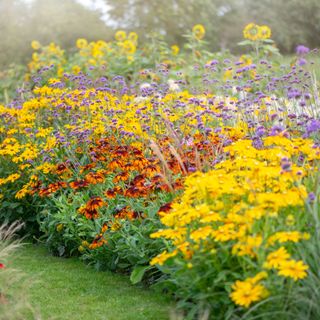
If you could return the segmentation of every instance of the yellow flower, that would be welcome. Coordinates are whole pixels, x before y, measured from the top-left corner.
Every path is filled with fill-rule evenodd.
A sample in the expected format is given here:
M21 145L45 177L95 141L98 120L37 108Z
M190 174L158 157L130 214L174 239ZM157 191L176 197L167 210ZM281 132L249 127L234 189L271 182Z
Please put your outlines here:
M61 232L63 230L64 226L64 225L60 223L60 225L59 223L56 227L57 232Z
M88 241L84 240L85 241L82 241L81 245L84 247L88 247L89 245Z
M138 34L134 32L130 32L128 36L128 40L130 41L136 45L138 40Z
M262 285L258 283L253 283L251 278L249 278L244 281L236 281L232 286L233 291L230 295L231 298L237 305L242 306L247 308L248 307L254 302L260 301L261 300L267 296L267 292L266 288Z
M123 44L122 48L125 53L129 55L131 55L135 53L136 49L136 48L133 42L129 40L125 40L123 43Z
M263 279L266 279L268 276L267 272L263 271L261 272L258 273L258 274L251 278L248 278L247 281L252 282L250 283L255 284Z
M244 38L247 39L254 41L257 41L259 38L259 26L253 23L250 23L244 28L243 33Z
M120 30L116 32L115 37L116 40L121 42L125 40L127 37L126 32L122 30Z
M34 52L32 55L32 59L34 62L38 62L40 59L38 53Z
M274 268L279 268L279 267L283 262L287 261L290 257L290 255L284 247L280 247L279 249L275 251L270 253L267 257L267 262L265 263L265 267L269 269Z
M287 261L283 261L280 265L279 269L278 274L283 276L293 278L295 282L299 279L304 279L307 275L308 266L304 264L304 262L300 260L299 261L293 260L289 260Z
M235 230L234 229L235 224L230 223L230 224L223 225L217 228L219 229L212 231L212 233L211 233L215 240L216 241L221 242L225 242L231 240L233 240L237 238L237 234Z
M177 250L172 251L174 252L168 253L166 250L160 254L152 259L150 262L150 265L154 265L158 264L159 265L163 265L165 261L172 257L176 256L178 252Z
M116 231L120 229L121 227L121 223L117 221L116 221L111 225L110 229L113 231Z
M197 242L198 241L205 239L211 235L213 230L211 227L212 226L204 226L206 227L201 227L191 233L190 238L195 241Z
M250 236L240 242L235 244L232 248L232 253L239 256L243 256L248 255L252 257L255 257L256 255L255 249L259 247L261 245L262 241L262 237L260 236Z
M295 221L295 217L291 214L287 216L286 221L286 225L290 226L294 225Z
M72 71L74 74L78 74L81 70L81 68L77 65L75 65L72 67Z
M179 46L175 45L172 45L171 47L171 51L173 55L178 55L178 54L180 50Z
M9 182L13 183L15 181L20 178L20 174L17 173L13 174L12 174L7 177L8 178L0 179L0 185L3 185Z
M271 30L268 26L264 25L259 27L259 35L260 39L269 39L271 36Z
M296 243L303 239L307 240L306 234L298 232L299 231L285 231L281 232L278 232L273 235L270 238L269 236L268 243L269 245L273 245L277 240L280 243L288 242L292 242Z
M15 195L16 200L17 199L21 199L24 198L28 193L29 195L29 190L25 188L22 188L22 189L18 191Z
M196 39L199 40L203 39L205 35L205 29L203 25L199 24L195 25L192 29L192 32Z
M263 40L269 39L271 36L271 29L267 26L266 25L260 26L253 23L250 23L244 28L243 33L244 38L247 39L254 41Z
M31 45L32 49L37 50L38 50L42 47L41 46L40 42L34 40L34 41L31 42Z
M88 43L86 39L80 38L81 39L77 39L76 44L77 48L82 49L88 46Z
M223 75L223 79L224 81L232 79L233 75L233 71L232 69L230 70L226 70Z

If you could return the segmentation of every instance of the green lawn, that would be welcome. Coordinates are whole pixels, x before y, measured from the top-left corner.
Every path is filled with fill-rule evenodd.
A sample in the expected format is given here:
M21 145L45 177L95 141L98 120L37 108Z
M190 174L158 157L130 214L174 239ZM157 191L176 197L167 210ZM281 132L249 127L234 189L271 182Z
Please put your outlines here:
M44 247L31 245L25 245L16 252L13 263L13 267L22 270L30 279L31 284L28 293L31 305L41 314L41 319L60 320L66 319L83 320L97 320L101 319L110 320L153 320L169 319L169 313L173 306L167 297L153 291L139 288L130 284L128 277L107 272L99 272L90 267L86 266L76 258L66 259L50 256Z

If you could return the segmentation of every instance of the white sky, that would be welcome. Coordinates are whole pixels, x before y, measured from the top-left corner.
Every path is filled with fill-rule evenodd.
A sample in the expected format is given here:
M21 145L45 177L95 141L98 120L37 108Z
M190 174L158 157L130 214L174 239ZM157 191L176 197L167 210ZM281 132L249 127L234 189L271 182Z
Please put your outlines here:
M105 21L107 21L109 17L108 14L108 9L109 7L104 0L77 0L75 1L90 9L99 10L101 13L102 11L102 19Z
M101 12L102 14L102 20L109 23L108 24L108 25L112 25L112 20L111 22L109 18L108 11L109 7L104 0L74 0L77 2L90 9L97 10ZM24 0L22 1L29 3L31 3L35 0Z

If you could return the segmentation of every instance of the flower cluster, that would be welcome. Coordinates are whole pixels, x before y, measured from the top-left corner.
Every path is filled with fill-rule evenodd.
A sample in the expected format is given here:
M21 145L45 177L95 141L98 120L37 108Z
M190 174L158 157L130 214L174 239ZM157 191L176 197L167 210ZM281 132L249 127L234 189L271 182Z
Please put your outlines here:
M243 281L238 280L232 285L233 291L230 296L238 304L247 308L250 304L266 297L266 288L255 279L262 271L265 278L274 278L273 270L277 271L277 275L297 280L306 277L308 267L300 260L292 259L295 243L309 239L310 235L293 222L288 224L288 219L298 222L307 194L302 181L306 174L305 169L298 165L292 164L285 171L281 163L285 159L291 159L302 154L307 161L313 161L314 157L305 152L313 148L313 141L275 136L263 139L263 148L256 149L250 140L241 140L223 149L228 158L215 166L214 170L204 173L198 173L186 178L184 195L172 205L172 210L160 219L167 228L152 234L153 239L161 237L170 241L172 247L151 260L151 264L165 265L168 261L168 266L176 263L188 265L196 268L199 261L199 253L210 261L212 268L218 268L224 271L226 267L224 258L227 254L238 257L232 268L238 273L254 276ZM316 147L316 159L320 159L320 150ZM276 286L266 279L265 281L271 288ZM290 248L291 254L285 247ZM217 289L212 287L213 292Z

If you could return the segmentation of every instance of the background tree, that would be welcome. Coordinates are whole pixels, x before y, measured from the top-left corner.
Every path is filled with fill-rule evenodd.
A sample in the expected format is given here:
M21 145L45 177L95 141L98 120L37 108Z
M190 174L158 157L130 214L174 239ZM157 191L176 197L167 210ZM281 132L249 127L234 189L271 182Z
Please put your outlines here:
M201 23L207 28L206 40L210 43L211 49L228 48L236 50L235 44L242 39L242 29L247 23L254 22L260 25L267 24L272 28L273 37L281 50L286 53L292 52L297 44L302 43L311 47L320 46L320 0L307 0L303 1L297 0L210 0L166 0L162 1L152 0L119 0L115 1L105 0L111 8L109 12L111 19L117 22L118 28L135 29L143 35L147 30L155 30L166 35L168 40L172 42L181 42L181 35L191 28L192 24Z
M109 39L113 33L112 29L107 27L105 23L100 18L100 13L97 11L89 10L80 4L72 0L35 0L30 3L20 0L0 0L0 38L1 42L0 51L0 68L6 66L11 62L23 62L29 59L32 50L30 44L32 40L36 40L45 45L51 42L55 42L65 48L69 48L73 46L77 38L83 37L89 40L102 39Z
M30 44L31 40L37 40L44 44L55 42L67 49L73 46L76 39L82 37L92 40L109 40L113 36L115 29L122 29L139 32L140 41L144 40L147 33L155 31L163 35L170 44L182 44L185 39L181 36L191 30L192 26L199 23L203 24L207 30L205 39L208 43L211 50L229 49L234 53L240 53L237 44L242 38L242 30L247 23L254 22L260 25L266 24L271 27L274 39L280 49L284 53L292 53L298 44L303 44L313 48L320 46L320 0L312 0L208 0L103 0L109 9L109 19L105 22L101 19L104 12L91 9L82 5L75 0L34 0L30 2L23 0L0 0L0 69L5 68L11 62L21 63L29 59L31 52ZM97 0L85 0L89 3Z

